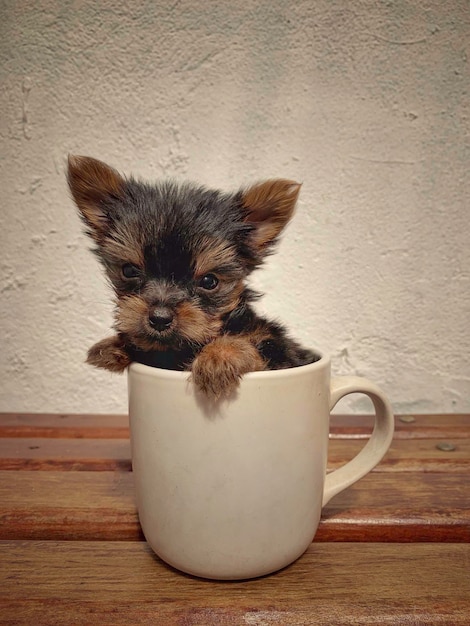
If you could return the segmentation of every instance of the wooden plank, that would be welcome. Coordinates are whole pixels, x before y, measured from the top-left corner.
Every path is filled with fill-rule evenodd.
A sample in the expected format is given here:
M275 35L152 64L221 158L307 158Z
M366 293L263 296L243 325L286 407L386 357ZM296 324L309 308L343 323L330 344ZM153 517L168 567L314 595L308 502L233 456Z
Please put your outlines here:
M450 440L448 438L444 441L433 439L398 439L394 438L390 447L384 458L373 471L388 472L468 472L470 465L470 439ZM358 453L364 445L364 441L356 439L329 439L328 466L329 471L338 468ZM452 444L453 448L449 450L438 447L441 443Z
M60 470L64 471L79 470L92 470L97 471L116 470L131 471L130 448L130 441L126 439L68 439L46 438L22 438L0 438L0 469L5 470L27 469L42 470Z
M315 543L297 562L274 575L255 580L229 583L206 581L180 574L161 563L143 542L0 542L1 573L0 578L0 613L3 624L29 624L53 626L57 624L92 625L149 624L197 626L226 626L257 625L304 626L310 624L344 625L397 624L430 625L438 624L467 625L470 613L470 544L367 544Z
M462 474L410 472L405 474L372 472L331 500L323 510L321 522L315 539L323 541L338 541L437 542L470 542L470 491L468 487L468 473Z
M0 539L89 540L142 540L135 503L132 472L72 472L0 471ZM325 508L315 541L386 541L390 542L429 541L470 542L470 491L467 487L468 475L410 473L405 475L372 473L333 499Z
M77 472L49 471L45 472L31 471L0 471L0 539L115 540L143 540L143 535L139 524L134 495L132 472Z
M129 438L129 424L127 415L67 414L0 413L0 437L17 437L78 438Z
M79 439L31 438L21 437L19 438L0 438L0 469L5 470L27 469L46 470L120 470L129 471L131 467L129 439ZM385 458L374 471L389 472L405 471L446 472L464 472L470 469L470 439L454 440L455 450L449 451L438 449L436 439L402 439L394 440L390 449ZM328 463L329 470L337 468L358 453L365 443L359 439L330 439Z
M431 414L429 415L400 415L395 417L395 439L409 438L416 439L446 438L457 439L470 438L470 414ZM369 415L331 415L330 438L368 438L373 426L373 417Z
M0 437L36 437L79 438L125 438L129 437L128 419L127 415L68 414L0 413ZM470 437L470 414L454 414L440 415L414 415L396 416L395 438L438 438L447 437L458 439ZM372 415L331 415L331 438L365 438L369 436L373 423Z

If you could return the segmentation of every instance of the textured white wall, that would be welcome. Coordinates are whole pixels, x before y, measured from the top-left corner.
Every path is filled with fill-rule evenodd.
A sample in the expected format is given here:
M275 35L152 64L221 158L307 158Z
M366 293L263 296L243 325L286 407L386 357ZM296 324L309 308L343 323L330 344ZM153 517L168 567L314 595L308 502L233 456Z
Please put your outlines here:
M262 0L141 2L105 0L7 0L0 4L1 99L0 103L1 167L1 411L126 412L126 378L94 370L83 363L87 347L110 332L111 314L110 294L70 201L64 178L64 159L68 152L96 156L121 170L149 178L167 177L186 178L229 189L266 177L281 176L304 181L298 212L276 255L254 281L266 294L261 308L288 323L297 338L332 352L335 373L366 375L385 388L397 412L470 411L469 320L470 229L468 212L469 114L469 6L467 0L316 0ZM353 411L368 408L366 401L355 396L348 405Z

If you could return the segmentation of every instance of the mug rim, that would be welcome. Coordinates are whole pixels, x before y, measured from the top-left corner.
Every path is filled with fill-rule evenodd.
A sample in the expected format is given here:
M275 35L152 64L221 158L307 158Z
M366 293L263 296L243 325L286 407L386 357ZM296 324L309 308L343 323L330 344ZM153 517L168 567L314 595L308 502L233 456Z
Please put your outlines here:
M320 350L312 348L313 352L320 357L315 362L303 365L280 369L249 372L243 375L243 380L262 380L276 378L284 378L293 377L328 366L331 359ZM136 362L132 362L127 369L129 375L130 371L152 377L165 378L175 380L183 380L187 381L190 370L185 370L181 371L155 367Z

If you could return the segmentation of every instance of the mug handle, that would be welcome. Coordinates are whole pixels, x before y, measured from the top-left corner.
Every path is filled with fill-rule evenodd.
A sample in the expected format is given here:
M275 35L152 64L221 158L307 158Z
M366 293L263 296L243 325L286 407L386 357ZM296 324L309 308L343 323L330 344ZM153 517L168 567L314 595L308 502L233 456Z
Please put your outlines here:
M322 507L328 503L331 498L363 477L377 465L386 453L392 441L394 430L394 418L390 403L382 391L373 383L365 378L348 376L332 378L330 385L330 411L340 399L349 394L358 392L366 394L373 402L375 410L375 422L372 434L364 448L349 462L326 476Z

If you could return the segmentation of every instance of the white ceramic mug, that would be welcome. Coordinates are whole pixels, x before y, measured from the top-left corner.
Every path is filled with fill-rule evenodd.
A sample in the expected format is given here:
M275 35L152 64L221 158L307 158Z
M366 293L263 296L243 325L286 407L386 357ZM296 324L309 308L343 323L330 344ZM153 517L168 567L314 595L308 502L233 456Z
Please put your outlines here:
M246 579L271 573L293 562L307 549L315 534L323 506L335 495L368 473L386 453L393 435L394 421L390 404L379 388L366 379L353 377L330 378L330 361L324 355L317 363L290 369L250 373L243 377L236 397L213 407L191 382L189 373L158 369L136 363L129 366L129 407L133 469L139 517L147 541L159 557L179 570L201 577L216 579ZM336 471L326 475L330 410L343 396L360 391L370 397L375 407L375 425L371 438L355 458Z

